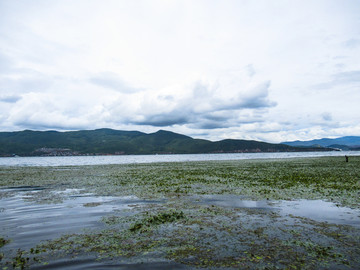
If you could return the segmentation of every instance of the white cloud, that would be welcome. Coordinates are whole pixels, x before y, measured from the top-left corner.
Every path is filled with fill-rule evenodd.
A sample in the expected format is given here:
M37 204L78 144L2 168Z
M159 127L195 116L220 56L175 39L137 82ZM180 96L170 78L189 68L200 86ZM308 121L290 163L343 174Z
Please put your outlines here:
M18 130L23 128L44 129L74 129L106 127L152 131L160 127L191 135L214 139L231 137L261 139L273 142L298 139L311 139L317 136L360 135L358 124L360 115L357 102L360 98L359 72L360 68L360 20L360 5L350 0L312 1L308 0L280 1L141 1L55 1L36 0L31 2L21 1L0 1L0 113L0 130Z
M128 86L120 77L115 74L111 73L102 73L93 76L89 79L90 83L92 83L101 87L110 88L110 89L124 93L129 93L129 94L143 90Z

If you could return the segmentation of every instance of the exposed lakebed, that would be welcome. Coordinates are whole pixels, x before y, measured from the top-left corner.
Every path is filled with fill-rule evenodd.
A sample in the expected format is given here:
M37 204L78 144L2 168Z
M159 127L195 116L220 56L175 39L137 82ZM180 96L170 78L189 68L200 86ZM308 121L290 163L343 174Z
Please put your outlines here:
M295 267L307 269L355 269L360 267L360 208L358 202L358 163L348 167L336 166L338 160L315 159L315 160L224 162L187 163L93 167L3 168L1 172L2 180L7 179L7 183L0 191L0 235L4 241L0 263L3 268L65 269L189 269L200 267L209 269L254 268L280 268ZM342 181L342 186L336 184L340 176ZM284 181L275 182L279 178Z

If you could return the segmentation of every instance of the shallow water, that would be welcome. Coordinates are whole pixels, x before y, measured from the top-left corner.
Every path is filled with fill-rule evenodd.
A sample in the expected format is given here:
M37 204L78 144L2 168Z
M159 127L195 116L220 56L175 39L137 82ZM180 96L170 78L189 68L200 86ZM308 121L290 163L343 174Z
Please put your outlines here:
M100 218L113 215L126 217L136 214L139 210L135 206L146 206L150 204L164 204L165 200L150 201L140 199L134 196L115 197L109 196L96 196L79 189L49 190L39 186L22 186L20 187L11 187L0 189L0 193L6 194L0 201L0 235L6 239L11 239L10 243L2 247L0 251L10 257L14 257L17 249L27 250L46 240L56 239L64 234L80 233L95 229L101 229L106 227ZM263 226L268 224L271 231L274 225L276 235L276 226L283 226L283 222L291 215L298 217L303 217L322 222L327 222L331 224L349 225L360 229L360 210L343 207L337 207L334 203L318 200L276 201L257 201L249 200L242 196L232 195L198 195L187 197L190 203L234 208L251 209L257 212L277 212L282 218L276 221L281 224L272 224L277 219L272 219L270 215L261 216L241 213L243 223L252 226L260 222ZM47 265L33 265L30 269L175 269L191 269L193 268L174 262L168 261L155 257L127 258L121 261L108 259L97 260L96 254L87 254L69 258L52 258ZM62 202L52 203L39 203L35 200L36 194L45 191L62 198ZM220 236L223 231L218 231Z
M337 156L355 156L360 154L356 151L331 151L329 152L285 152L263 153L233 153L211 154L188 154L154 155L131 155L109 156L67 156L63 157L59 156L51 157L0 157L0 166L67 166L90 165L122 164L152 163L157 162L177 162L200 161L232 160L257 159L276 159L310 157Z
M246 200L243 196L229 195L204 195L202 196L198 196L197 201L202 204L208 204L226 207L266 210L275 211L281 215L284 216L292 215L311 219L316 221L332 223L334 224L349 225L360 228L360 209L353 209L346 207L340 207L331 202L320 200L304 200L284 201L286 200L277 201L259 200L261 201Z
M191 269L184 265L172 262L152 262L140 263L136 262L132 263L116 263L110 260L106 261L97 262L91 257L86 257L84 258L68 259L55 260L46 265L42 266L35 266L30 269L38 270L43 269L43 270L50 269L65 269L78 270L83 269L100 270L105 269L128 270L160 270L175 269L173 270L182 269Z
M109 214L114 214L126 216L135 214L134 206L152 203L161 203L165 201L156 201L142 200L134 196L117 197L107 196L95 196L77 189L68 189L60 191L49 191L64 196L63 201L58 203L37 203L29 199L34 194L41 191L42 187L1 188L0 192L11 192L11 196L0 199L0 235L12 240L5 249L15 249L20 248L25 249L33 247L40 241L54 239L66 233L79 233L86 229L101 228L103 224L100 219ZM242 196L232 195L204 195L191 197L190 200L197 203L227 207L274 211L283 216L292 215L312 219L316 221L336 224L349 225L360 228L360 210L337 206L333 203L320 200L270 201L264 200L259 201L247 200Z
M49 191L55 195L63 195L63 202L55 203L37 203L28 199L45 189L44 187L20 186L22 187L11 187L0 189L0 193L6 193L6 197L0 199L0 236L11 240L11 242L2 247L0 251L10 257L14 257L18 249L27 250L34 247L43 241L55 239L65 234L80 233L95 229L100 229L106 226L101 222L101 218L111 214L116 214L116 216L128 216L136 214L137 210L134 207L146 204L163 203L163 200L143 200L133 196L114 197L110 196L95 196L89 193L82 193L82 190L76 189L67 189L59 191ZM31 269L121 269L188 269L183 265L174 262L164 261L157 261L152 258L144 259L145 263L133 262L128 259L121 263L110 260L103 260L99 263L95 254L90 254L86 256L78 256L74 258L54 258L45 265L33 265Z
M8 196L0 200L1 209L0 214L0 236L11 239L10 243L6 245L6 249L25 249L33 247L41 241L46 240L54 239L66 233L78 233L87 228L100 228L104 225L100 220L102 217L115 212L122 215L131 215L137 211L125 211L133 208L134 205L139 205L147 203L153 203L155 201L145 201L133 196L118 197L104 196L97 196L87 193L81 193L81 190L75 189L68 189L61 191L50 191L55 195L63 195L63 201L58 203L38 203L31 201L32 196L44 189L40 187L20 187L18 188L11 188L1 189L0 192L7 192ZM8 195L10 191L12 196Z

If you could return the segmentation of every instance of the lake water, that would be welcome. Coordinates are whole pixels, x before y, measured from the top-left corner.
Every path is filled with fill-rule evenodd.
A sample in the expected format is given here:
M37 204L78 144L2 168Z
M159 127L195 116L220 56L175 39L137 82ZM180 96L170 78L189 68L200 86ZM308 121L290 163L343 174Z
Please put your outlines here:
M53 240L64 234L85 233L94 230L106 229L105 224L100 219L107 216L130 217L141 211L137 207L149 204L166 204L166 199L154 201L141 199L135 196L118 197L106 196L96 196L90 193L83 193L78 189L68 189L60 191L50 191L55 194L60 192L64 197L62 201L57 203L35 203L29 199L38 192L42 191L45 187L27 187L0 188L0 193L8 193L5 197L0 200L0 235L12 241L0 249L6 256L5 260L0 262L0 266L7 267L6 261L15 256L17 249L27 250L46 240ZM244 200L243 196L231 195L198 195L187 198L188 203L212 205L242 209L251 209L259 211L265 211L276 212L281 220L277 221L284 230L287 225L296 224L295 230L308 225L302 224L302 220L297 217L304 217L330 225L335 224L349 225L357 232L360 228L360 210L337 206L333 203L319 200L271 201L260 201ZM45 265L38 264L32 265L31 269L69 269L73 270L84 269L193 269L174 262L161 260L155 257L145 263L140 263L146 256L131 258L103 259L99 262L94 254L62 258L50 257ZM238 218L239 224L256 224L257 215L245 214L239 211ZM262 215L261 220L262 226L267 226L276 231L278 226L275 220L266 221Z
M285 200L275 201L263 200L257 201L244 199L240 196L236 195L203 195L201 196L194 196L192 199L197 201L201 204L215 205L225 207L241 208L276 211L283 216L293 215L308 218L320 222L327 222L337 224L349 225L360 228L360 210L337 206L336 204L328 201L318 200L291 200L293 201Z
M80 189L48 190L51 196L55 197L60 194L63 199L57 202L49 203L36 201L36 194L48 189L47 186L19 186L0 188L0 236L12 241L0 249L5 256L0 262L0 269L8 266L18 249L27 250L46 240L53 240L64 234L79 234L108 228L101 219L108 216L130 217L140 212L142 207L149 207L155 205L166 206L167 199L154 201L146 200L133 196L120 197L108 196L99 196L89 193L85 193ZM265 200L255 201L236 195L197 195L183 199L191 205L205 204L210 207L215 206L240 209L236 220L240 224L246 224L250 227L259 225L269 227L271 232L277 233L283 229L293 228L298 230L312 226L320 226L323 230L327 226L336 230L341 230L341 226L347 225L347 229L341 232L355 231L355 236L359 235L360 225L360 210L344 207L340 207L331 202L319 200L270 201ZM313 152L277 153L219 154L184 155L142 155L120 156L87 156L65 157L24 157L0 158L0 166L57 166L80 165L120 164L139 163L194 161L259 159L275 159L332 156L350 156L359 155L359 152L347 152ZM131 258L105 259L98 261L95 254L85 254L75 258L63 257L50 257L46 265L36 264L32 265L31 269L68 269L72 270L89 269L194 269L189 267L151 255ZM319 225L312 225L301 217L323 223ZM274 218L268 218L275 212ZM254 213L247 213L248 209ZM329 240L329 245L334 243Z
M176 162L199 161L233 160L256 159L275 159L294 158L311 157L334 156L352 156L359 155L360 153L355 151L333 151L329 152L287 152L265 153L235 153L213 154L182 154L160 155L131 155L109 156L70 156L62 157L58 156L52 157L0 157L0 166L60 166L95 165L118 164L154 163L157 162Z

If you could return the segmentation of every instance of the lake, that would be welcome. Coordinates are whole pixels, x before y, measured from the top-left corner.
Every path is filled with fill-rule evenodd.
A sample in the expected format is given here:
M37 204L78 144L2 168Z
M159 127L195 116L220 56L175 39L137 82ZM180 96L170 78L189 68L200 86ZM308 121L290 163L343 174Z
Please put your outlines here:
M256 159L273 159L296 158L312 157L333 156L352 156L359 155L359 152L353 151L333 151L329 152L287 152L265 153L233 153L211 154L180 154L158 155L128 155L106 156L67 156L63 157L59 156L51 157L0 157L0 166L65 166L94 165L117 164L157 163L155 162L176 162L199 161L233 160Z

